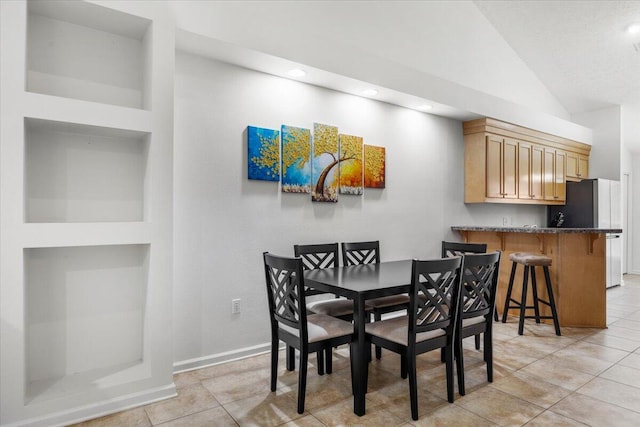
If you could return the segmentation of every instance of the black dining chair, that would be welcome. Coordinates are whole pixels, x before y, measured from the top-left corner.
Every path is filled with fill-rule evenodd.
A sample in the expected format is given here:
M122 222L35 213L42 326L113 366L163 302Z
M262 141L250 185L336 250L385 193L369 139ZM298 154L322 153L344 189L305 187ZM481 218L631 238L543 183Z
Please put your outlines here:
M453 256L462 256L466 254L481 253L487 253L487 243L466 243L442 241L442 253L441 255L443 258ZM475 335L475 348L480 351L480 335ZM498 321L497 312L494 315L494 319Z
M461 396L465 394L464 368L464 356L462 342L466 337L483 335L484 340L483 351L483 358L486 364L488 382L493 382L493 357L492 336L493 314L495 310L496 294L498 282L501 251L484 254L465 254L464 258L460 296L460 306L455 337L456 341L455 350L456 365L458 381L458 390Z
M345 266L366 264L376 264L380 262L380 250L379 241L370 241L368 242L354 242L342 243L342 251L343 263ZM409 302L409 296L405 294L399 294L371 299L366 301L366 306L372 310L375 321L380 321L383 314L407 309ZM377 359L381 359L381 348L376 345L375 354Z
M328 244L320 244L294 245L294 255L301 258L304 270L309 270L325 268L339 267L339 248L338 243L330 243ZM351 322L353 318L353 301L345 298L334 298L319 301L307 302L307 310L312 313L327 315ZM328 350L325 356L325 367L328 374L332 374L332 351ZM293 349L287 349L287 370L293 370ZM320 291L306 287L304 296L327 295L325 292ZM368 313L372 310L368 307L364 306Z
M276 390L279 344L282 340L289 346L298 350L300 354L300 361L298 383L298 413L304 413L308 355L315 352L319 355L317 363L321 363L322 355L328 348L353 342L353 326L349 322L333 317L321 314L307 314L304 287L304 282L302 262L300 258L287 258L274 255L265 252L263 256L271 327L271 392Z
M408 315L370 323L365 326L366 340L401 355L401 377L409 376L409 382L412 420L418 420L416 355L438 349L445 349L447 393L448 401L452 403L454 399L454 362L454 336L460 297L462 256L426 261L413 260L412 264L409 308Z

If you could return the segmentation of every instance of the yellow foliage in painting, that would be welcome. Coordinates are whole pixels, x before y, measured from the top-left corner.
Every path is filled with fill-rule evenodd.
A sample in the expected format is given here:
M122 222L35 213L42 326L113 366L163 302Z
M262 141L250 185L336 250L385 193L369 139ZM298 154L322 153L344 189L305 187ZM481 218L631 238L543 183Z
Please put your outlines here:
M385 147L379 147L366 145L364 146L365 168L365 187L384 188L385 172Z
M310 159L311 143L310 132L305 128L287 127L287 131L282 133L283 142L282 143L283 147L282 151L283 159L283 168L282 172L285 176L288 168L297 162L300 161L299 167L302 168Z
M333 157L338 145L338 128L334 126L324 125L325 124L314 123L314 130L313 153L314 157L317 157L323 154L331 154Z
M362 137L340 134L340 149L342 161L340 163L340 185L350 187L362 187L362 159L363 155L362 150Z
M278 138L269 138L262 135L258 135L260 142L260 151L259 149L260 156L255 156L251 159L253 163L263 168L268 169L268 174L271 176L276 176L280 173L278 169L280 160Z

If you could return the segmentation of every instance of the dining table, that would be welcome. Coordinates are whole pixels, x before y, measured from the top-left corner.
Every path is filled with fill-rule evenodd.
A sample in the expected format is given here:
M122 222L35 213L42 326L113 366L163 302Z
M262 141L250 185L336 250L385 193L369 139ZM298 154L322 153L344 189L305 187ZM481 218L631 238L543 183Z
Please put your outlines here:
M354 400L354 413L359 416L365 415L366 410L365 399L367 388L368 365L371 353L365 339L365 324L368 320L365 308L365 300L386 296L409 293L411 281L412 260L399 260L368 264L309 270L304 272L305 286L352 300L354 305L353 315L354 336L352 381Z

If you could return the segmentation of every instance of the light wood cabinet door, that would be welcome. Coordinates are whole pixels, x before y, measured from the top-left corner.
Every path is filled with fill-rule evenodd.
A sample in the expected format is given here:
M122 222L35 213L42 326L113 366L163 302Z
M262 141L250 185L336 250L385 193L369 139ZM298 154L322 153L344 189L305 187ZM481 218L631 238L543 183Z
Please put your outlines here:
M544 157L543 148L537 145L523 142L519 142L518 147L518 198L526 200L543 200L543 159Z
M514 199L518 197L518 145L517 141L509 139L505 139L503 145L503 171L502 175L503 189L503 198L510 198Z
M579 180L588 178L589 161L588 157L582 155L577 153L567 152L566 155L566 177L569 179Z
M488 136L486 142L486 197L491 198L502 198L502 151L503 139L498 137Z
M544 192L544 200L559 202L566 201L566 185L565 181L566 177L566 154L564 151L550 148L544 148L544 155L543 172L544 176L543 180Z
M487 158L486 165L486 176L487 180L486 187L486 196L490 198L512 198L514 199L518 197L518 160L517 153L518 145L517 141L489 136L486 143L486 154Z

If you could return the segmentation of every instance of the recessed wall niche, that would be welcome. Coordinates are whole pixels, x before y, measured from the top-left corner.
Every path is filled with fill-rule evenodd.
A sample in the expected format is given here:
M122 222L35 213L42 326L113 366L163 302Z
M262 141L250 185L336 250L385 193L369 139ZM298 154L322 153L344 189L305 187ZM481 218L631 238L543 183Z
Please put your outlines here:
M145 188L149 139L149 133L29 118L25 118L25 222L115 222L142 221L144 217Z
M27 91L134 108L149 108L148 92L145 88L149 72L148 68L151 22L145 19L85 2L70 1L28 0L27 47Z
M149 258L149 244L76 247L32 248L24 249L25 278L25 349L26 368L25 404L105 387L149 374L143 368L144 321L146 306Z

